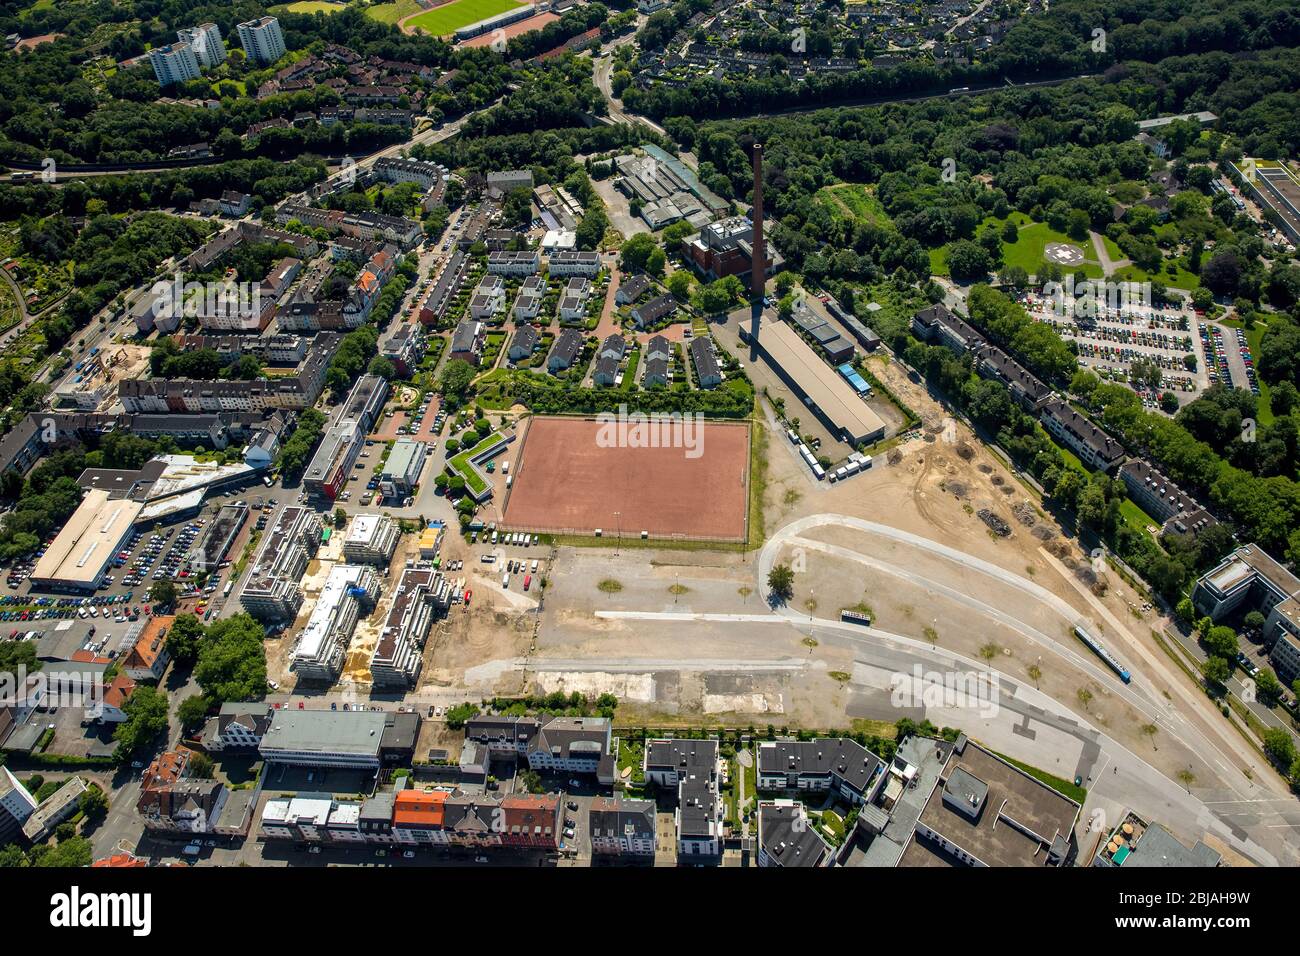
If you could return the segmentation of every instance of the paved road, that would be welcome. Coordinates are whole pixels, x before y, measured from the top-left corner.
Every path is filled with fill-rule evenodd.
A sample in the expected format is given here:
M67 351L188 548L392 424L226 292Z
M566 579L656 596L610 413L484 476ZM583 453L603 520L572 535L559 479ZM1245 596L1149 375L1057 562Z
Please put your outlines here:
M1082 819L1101 809L1103 820L1116 821L1128 807L1164 823L1188 837L1211 833L1242 854L1262 865L1298 865L1300 857L1292 831L1300 830L1300 806L1293 798L1277 796L1252 783L1236 789L1196 784L1195 794L1179 787L1131 751L1035 688L1001 674L989 684L994 697L978 709L924 705L914 715L939 725L961 726L988 746L1069 780L1078 774L1090 790ZM889 706L895 675L923 671L987 673L987 665L926 642L874 628L820 619L811 623L799 615L771 614L767 619L791 626L826 645L851 648L855 662L850 686L856 698L873 698ZM725 672L763 670L764 662L617 660L602 661L588 659L572 662L544 661L570 670L576 664L608 672L620 670L698 669ZM667 621L675 615L661 612L605 612L601 615ZM703 616L684 612L674 617L683 629ZM778 667L802 666L800 661L776 661L765 664ZM751 626L750 616L732 616Z
M1099 672L1102 684L1141 712L1153 716L1156 723L1218 769L1225 786L1214 791L1226 807L1253 807L1259 800L1276 800L1287 815L1280 824L1253 822L1254 828L1300 824L1300 803L1287 795L1273 774L1232 730L1217 720L1204 721L1205 698L1168 670L1171 666L1129 633L1124 625L1093 599L1110 628L1108 633L1129 637L1118 650L1129 653L1130 660L1145 659L1148 673L1162 673L1165 686L1181 698L1183 711L1138 669L1134 668L1134 685L1127 687L1075 650L1036 638L1024 625L1012 624L1022 633L1097 678ZM1052 607L1072 622L1082 617L1069 605L1032 582L933 541L882 525L838 515L814 515L789 524L775 533L764 546L757 563L757 578L761 590L782 546L797 539L802 547L817 543L798 537L806 529L831 524L878 534L948 558L1019 589ZM857 625L818 621L814 625L804 614L782 606L777 614L801 626L852 633L858 630ZM1050 703L1048 710L1077 723L1074 713L1034 690L1034 694ZM1146 770L1160 778L1165 800L1179 788L1145 763ZM908 643L915 652L930 645L894 635L894 639ZM1251 766L1254 780L1242 781L1237 766ZM944 590L944 584L926 579L925 586ZM976 672L986 672L987 666L968 661ZM855 559L869 564L871 559L854 551ZM1181 821L1188 825L1202 818L1197 816ZM1123 749L1111 739L1110 749Z

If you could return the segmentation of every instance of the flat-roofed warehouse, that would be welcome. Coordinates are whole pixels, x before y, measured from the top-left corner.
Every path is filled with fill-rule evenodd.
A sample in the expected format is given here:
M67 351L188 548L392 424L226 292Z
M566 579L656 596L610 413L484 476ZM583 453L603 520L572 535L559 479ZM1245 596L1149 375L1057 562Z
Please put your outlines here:
M33 584L39 587L94 591L98 586L111 560L125 542L143 508L142 503L128 499L111 499L108 490L94 489L87 493L76 510L38 561L31 577Z
M830 366L826 365L789 325L781 321L770 320L759 323L758 349L767 362L832 431L852 444L868 443L884 438L886 424ZM740 337L747 345L752 340L752 318L740 323Z

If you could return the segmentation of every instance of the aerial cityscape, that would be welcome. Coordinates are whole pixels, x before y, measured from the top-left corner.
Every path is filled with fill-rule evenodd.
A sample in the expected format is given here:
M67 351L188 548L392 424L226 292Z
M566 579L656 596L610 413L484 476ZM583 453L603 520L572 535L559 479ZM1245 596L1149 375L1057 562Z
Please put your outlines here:
M1270 869L1300 866L1300 8L1298 0L823 0L234 0L14 0L3 5L0 143L0 869L453 868L739 868Z

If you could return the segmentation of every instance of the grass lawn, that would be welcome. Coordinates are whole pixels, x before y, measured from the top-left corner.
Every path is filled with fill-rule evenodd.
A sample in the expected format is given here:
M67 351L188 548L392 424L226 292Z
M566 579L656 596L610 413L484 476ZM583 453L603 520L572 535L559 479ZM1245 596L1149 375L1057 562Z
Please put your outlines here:
M286 13L305 14L322 13L327 15L342 11L348 5L344 3L328 2L324 0L296 0L296 2L278 5L268 9L271 14Z
M1200 285L1199 276L1186 270L1180 263L1175 263L1175 272L1171 274L1163 269L1154 275L1145 271L1134 265L1130 265L1117 270L1112 278L1119 280L1142 282L1151 281L1158 281L1167 286L1187 291L1192 291Z
M364 9L365 15L374 20L389 25L395 25L405 17L419 12L421 8L415 0L396 0L392 3L373 3Z
M443 36L451 34L457 29L522 6L515 0L453 0L453 2L431 9L409 21L410 28L419 28L434 36Z
M621 390L628 391L636 389L636 375L640 358L640 349L634 348L630 352L626 368L621 386Z
M1149 516L1137 505L1130 499L1126 498L1121 501L1120 508L1120 515L1128 526L1139 533L1148 534L1147 529L1152 526L1159 527L1159 523Z
M1264 425L1272 424L1274 420L1274 414L1271 408L1270 388L1257 373L1256 379L1259 385L1260 391L1257 408L1257 416L1259 424ZM1245 330L1247 343L1251 351L1251 355L1258 367L1262 337L1267 327L1265 323L1257 319L1253 329Z
M1058 442L1044 429L1040 427L1040 432L1043 436L1047 437L1061 454L1067 466L1086 476L1092 473L1071 450Z
M1001 759L1021 770L1047 786L1082 805L1086 801L1087 789L1039 769L1015 760L1003 754L995 754Z
M981 223L979 230L992 226L1000 229L1008 221L1015 223L1019 230L1017 241L1003 244L1003 258L1006 266L1019 266L1032 276L1036 274L1046 261L1044 250L1047 243L1066 243L1080 248L1084 256L1084 262L1076 267L1062 267L1066 273L1084 272L1089 278L1102 278L1104 274L1100 264L1096 260L1090 239L1078 242L1065 235L1050 228L1047 224L1033 221L1023 213L1017 211L1004 218L988 217ZM947 245L929 250L932 275L947 275Z
M453 470L464 478L467 486L476 493L481 493L487 486L486 482L469 463L474 457L501 440L501 436L497 433L492 433L470 449L458 453L449 460L449 464Z
M814 201L827 207L836 219L850 218L855 220L881 225L888 225L892 221L874 194L873 187L860 184L845 183L826 187L817 192Z

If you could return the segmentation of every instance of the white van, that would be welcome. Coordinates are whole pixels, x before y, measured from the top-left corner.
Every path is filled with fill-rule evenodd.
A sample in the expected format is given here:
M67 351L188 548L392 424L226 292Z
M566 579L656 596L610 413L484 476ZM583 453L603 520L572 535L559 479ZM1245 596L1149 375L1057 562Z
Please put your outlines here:
M503 589L509 589L509 583L510 575L507 573L502 575L502 585Z

